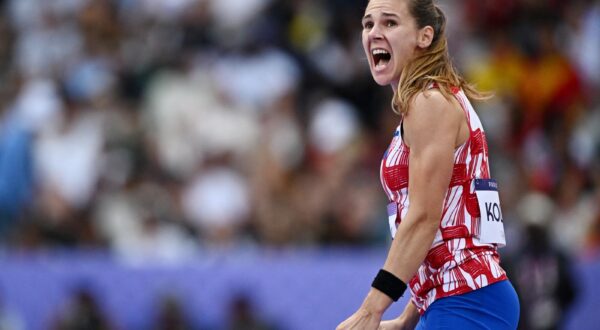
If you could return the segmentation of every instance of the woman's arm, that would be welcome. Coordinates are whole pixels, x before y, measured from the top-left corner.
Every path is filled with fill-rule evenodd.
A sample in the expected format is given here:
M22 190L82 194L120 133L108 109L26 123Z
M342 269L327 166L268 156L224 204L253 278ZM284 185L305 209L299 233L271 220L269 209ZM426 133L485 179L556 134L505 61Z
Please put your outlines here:
M444 199L449 185L453 170L454 154L461 126L465 120L464 114L458 109L438 91L430 91L425 94L421 93L416 96L414 106L404 120L404 140L410 146L409 167L409 191L410 205L406 216L399 225L398 230L383 268L395 275L406 283L412 278L428 253L440 224L443 208Z
M404 131L403 138L410 147L409 170L409 190L410 206L406 216L399 226L383 268L406 283L412 278L425 258L431 246L440 223L444 199L452 176L454 151L458 141L461 126L465 121L464 113L438 91L433 90L418 94L415 98L408 114L404 119ZM370 329L372 322L361 322L367 319L372 320L382 315L392 302L390 298L379 290L371 288L359 311L340 325L339 329Z

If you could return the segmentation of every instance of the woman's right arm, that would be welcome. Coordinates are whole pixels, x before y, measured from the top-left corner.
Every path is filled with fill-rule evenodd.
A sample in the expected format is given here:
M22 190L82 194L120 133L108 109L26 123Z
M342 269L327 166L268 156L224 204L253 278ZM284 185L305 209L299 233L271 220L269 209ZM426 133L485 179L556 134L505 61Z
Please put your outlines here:
M419 320L419 314L418 310L414 304L410 300L406 306L402 314L397 318L392 320L386 321L381 322L378 330L413 330L417 324Z

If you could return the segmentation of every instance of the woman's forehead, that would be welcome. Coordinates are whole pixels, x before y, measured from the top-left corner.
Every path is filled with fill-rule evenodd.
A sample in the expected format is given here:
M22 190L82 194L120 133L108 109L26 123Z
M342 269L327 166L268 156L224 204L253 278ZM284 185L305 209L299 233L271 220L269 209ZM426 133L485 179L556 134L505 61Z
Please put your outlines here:
M406 6L406 0L370 0L365 10L365 16L369 15L385 13L395 14L401 17L408 14Z

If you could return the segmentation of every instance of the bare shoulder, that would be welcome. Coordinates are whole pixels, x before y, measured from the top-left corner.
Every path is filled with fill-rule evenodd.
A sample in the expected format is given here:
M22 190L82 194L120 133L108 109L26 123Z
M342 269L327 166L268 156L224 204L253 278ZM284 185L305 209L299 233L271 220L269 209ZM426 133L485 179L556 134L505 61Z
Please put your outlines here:
M415 119L427 119L439 121L442 118L447 120L454 118L460 120L461 118L461 112L457 111L455 102L446 98L438 89L432 89L417 93L414 98L409 109L409 116Z
M406 142L410 144L410 140L415 140L420 137L426 137L430 138L441 133L448 139L448 135L456 136L464 119L464 115L457 104L451 100L447 99L439 90L431 89L417 94L411 103L408 113L404 118L406 137Z

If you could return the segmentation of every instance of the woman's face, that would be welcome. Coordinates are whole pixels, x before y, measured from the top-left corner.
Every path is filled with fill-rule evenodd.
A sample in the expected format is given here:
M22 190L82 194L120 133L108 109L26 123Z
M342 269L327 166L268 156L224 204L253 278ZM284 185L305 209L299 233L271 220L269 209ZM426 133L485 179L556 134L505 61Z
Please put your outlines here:
M419 33L414 19L410 14L407 5L407 0L371 0L368 4L362 22L362 43L367 56L371 72L375 81L380 85L387 85L391 84L396 88L403 68L414 55L417 47Z

